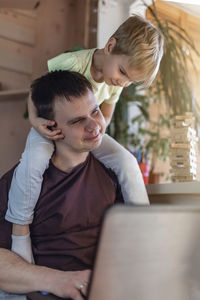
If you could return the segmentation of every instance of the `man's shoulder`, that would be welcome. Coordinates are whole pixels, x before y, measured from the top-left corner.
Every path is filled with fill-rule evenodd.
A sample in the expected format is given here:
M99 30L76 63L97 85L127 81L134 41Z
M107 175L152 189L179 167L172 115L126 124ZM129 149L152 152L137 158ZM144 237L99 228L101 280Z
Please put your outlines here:
M119 184L118 179L116 175L112 169L110 168L108 168L101 162L91 153L91 157L92 161L96 164L96 168L95 168L98 173L98 168L101 168L111 179L115 184Z
M3 175L0 179L0 248L4 248L9 249L11 248L11 240L12 224L9 222L5 220L5 215L7 210L8 204L8 195L15 167L14 167L11 169Z
M112 203L124 203L124 201L123 196L121 191L121 187L118 180L117 176L112 169L108 168L96 158L91 154L91 158L93 162L95 171L96 176L97 174L98 180L98 181L102 189L104 189L104 190L108 196L109 197L113 195L115 195L115 201Z
M0 179L0 189L1 193L0 194L0 199L1 197L5 197L5 195L7 195L10 188L11 183L14 171L17 165L16 165L13 167L3 175Z
M5 182L11 183L14 171L17 165L16 165L13 167L4 174L2 176L0 179L0 182L7 181Z

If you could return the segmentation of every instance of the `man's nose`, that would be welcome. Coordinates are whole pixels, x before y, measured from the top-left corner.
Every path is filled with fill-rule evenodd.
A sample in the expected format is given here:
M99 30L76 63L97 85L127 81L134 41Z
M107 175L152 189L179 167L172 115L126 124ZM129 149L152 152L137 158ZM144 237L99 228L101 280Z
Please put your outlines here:
M86 127L86 130L91 133L94 132L94 133L99 129L99 125L95 119L90 119L90 121L89 119Z

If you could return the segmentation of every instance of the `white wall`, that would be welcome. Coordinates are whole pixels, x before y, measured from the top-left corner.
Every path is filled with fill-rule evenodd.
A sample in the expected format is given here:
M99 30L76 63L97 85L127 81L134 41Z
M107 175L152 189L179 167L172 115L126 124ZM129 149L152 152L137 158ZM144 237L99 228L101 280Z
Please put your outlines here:
M97 41L97 47L99 48L103 48L109 38L115 31L119 26L122 23L133 13L141 15L145 18L145 12L146 8L143 3L143 0L99 0L98 18ZM149 5L152 3L152 0L145 0L145 3Z
M134 0L99 0L98 19L97 43L97 47L102 49L105 45L110 36L114 33L121 23L123 23L129 16L129 8L130 4L134 2Z

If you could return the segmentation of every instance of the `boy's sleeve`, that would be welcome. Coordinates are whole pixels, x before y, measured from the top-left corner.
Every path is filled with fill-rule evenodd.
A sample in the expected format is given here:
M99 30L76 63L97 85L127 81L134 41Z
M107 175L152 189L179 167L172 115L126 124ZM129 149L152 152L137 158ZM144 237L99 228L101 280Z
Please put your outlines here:
M64 70L74 71L79 72L79 66L78 61L76 55L75 56L73 52L67 52L69 53L64 53L57 56L47 61L48 69L49 71Z
M113 88L113 90L109 98L110 99L105 99L104 102L108 104L114 104L118 101L123 88L124 87L118 87L116 88L117 87Z

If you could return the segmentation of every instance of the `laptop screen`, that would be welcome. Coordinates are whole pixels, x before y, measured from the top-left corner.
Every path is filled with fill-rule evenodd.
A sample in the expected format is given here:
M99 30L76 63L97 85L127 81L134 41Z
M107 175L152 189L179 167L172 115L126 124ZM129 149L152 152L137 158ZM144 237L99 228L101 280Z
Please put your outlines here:
M195 300L200 299L200 207L162 206L139 207L131 206L114 206L108 212L105 217L102 230L89 292L88 300L134 300Z

